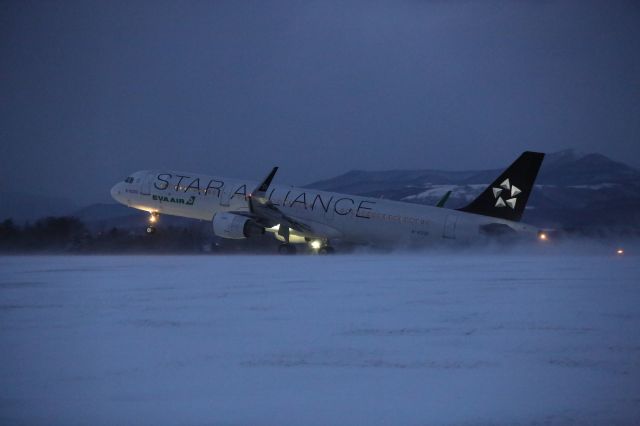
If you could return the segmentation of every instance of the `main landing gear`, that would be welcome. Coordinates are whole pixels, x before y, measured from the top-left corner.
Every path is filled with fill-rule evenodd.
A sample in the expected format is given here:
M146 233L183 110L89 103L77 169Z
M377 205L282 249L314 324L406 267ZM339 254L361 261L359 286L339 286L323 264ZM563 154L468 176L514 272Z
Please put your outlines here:
M335 251L333 247L329 246L324 246L319 249L318 250L318 254L322 255L326 255L335 253Z
M296 248L293 244L285 243L281 244L278 248L278 252L281 254L285 254L290 255L296 254L297 249Z
M308 244L306 252L315 253L322 255L330 254L334 253L334 248L330 246L327 239L317 239L305 238L306 243ZM284 241L278 248L278 252L281 254L286 254L291 255L296 254L297 250L296 246L291 243L290 237L289 228L280 226L277 234L282 238L279 240ZM300 237L297 237L299 242Z
M315 240L309 240L309 247L318 254L322 255L333 254L335 249L331 246L330 246L328 240L323 240L317 239Z
M157 231L156 230L155 224L158 222L159 218L159 214L156 212L151 212L149 218L149 223L146 229L146 233L149 234L153 234Z
M316 253L321 255L332 254L335 252L334 248L329 245L327 241L314 240L309 242L308 251L310 253ZM282 243L278 248L278 253L283 254L294 254L298 251L295 245L290 243Z
M293 255L297 253L297 249L294 244L286 243L282 243L278 248L278 253L280 254ZM333 247L326 245L316 248L311 245L311 252L315 251L318 255L326 255L333 254L335 251Z

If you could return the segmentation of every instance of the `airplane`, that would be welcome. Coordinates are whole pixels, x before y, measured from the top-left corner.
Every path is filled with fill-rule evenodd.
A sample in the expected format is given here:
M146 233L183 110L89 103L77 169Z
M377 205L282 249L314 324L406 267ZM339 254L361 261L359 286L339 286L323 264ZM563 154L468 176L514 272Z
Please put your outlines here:
M436 206L432 206L271 184L279 167L274 167L262 182L257 182L197 174L171 171L137 171L111 188L111 196L120 203L150 213L147 233L154 234L160 214L211 221L214 235L230 239L249 239L270 232L280 241L279 253L290 254L296 253L296 244L306 244L319 254L334 253L334 244L341 242L352 244L376 245L424 245L452 242L468 243L479 240L512 237L546 239L544 231L520 222L544 157L543 153L525 151L507 169L476 198L464 207L457 209L443 208L449 193Z

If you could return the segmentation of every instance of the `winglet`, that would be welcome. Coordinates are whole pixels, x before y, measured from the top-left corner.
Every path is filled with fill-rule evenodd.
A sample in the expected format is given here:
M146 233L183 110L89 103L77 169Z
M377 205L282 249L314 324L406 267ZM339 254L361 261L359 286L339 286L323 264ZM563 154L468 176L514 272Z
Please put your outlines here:
M438 202L436 205L436 207L443 208L445 204L449 198L452 192L453 191L449 190L444 195Z
M260 193L265 193L269 187L278 169L276 165L262 183L259 185L255 192Z

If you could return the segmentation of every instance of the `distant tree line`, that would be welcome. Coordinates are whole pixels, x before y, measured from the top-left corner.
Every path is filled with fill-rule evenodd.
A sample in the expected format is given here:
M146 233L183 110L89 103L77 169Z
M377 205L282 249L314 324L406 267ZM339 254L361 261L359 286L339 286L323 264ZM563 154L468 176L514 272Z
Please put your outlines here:
M271 249L275 242L271 236L259 239L248 244L244 241L223 241L214 236L209 227L197 226L199 222L194 222L194 227L179 227L175 226L159 227L156 233L148 236L143 229L137 230L114 228L91 232L79 218L65 216L63 217L46 217L31 224L17 225L11 218L0 222L0 253L76 253L83 254L158 253L193 253L251 251L260 251L264 249Z
M147 235L143 227L136 229L125 229L114 227L107 229L91 231L81 220L75 217L65 216L61 217L46 217L35 222L18 225L10 218L0 222L0 254L56 253L103 254L164 253L231 253L235 252L250 253L275 253L279 242L269 234L249 240L227 240L215 236L209 223L195 221L189 226L159 226L155 234ZM558 229L554 236L555 240L576 237L604 240L613 240L640 239L640 231L637 227L615 228L594 227L590 228Z

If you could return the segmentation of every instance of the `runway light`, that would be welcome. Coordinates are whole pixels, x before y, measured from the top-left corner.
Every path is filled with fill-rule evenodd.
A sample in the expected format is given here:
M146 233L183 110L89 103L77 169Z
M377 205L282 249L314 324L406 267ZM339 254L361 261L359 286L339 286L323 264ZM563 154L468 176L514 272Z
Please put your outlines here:
M320 249L322 245L321 241L317 240L315 240L310 243L310 244L312 248L316 250Z
M624 254L624 250L622 248L618 248L616 251L617 256L618 255L622 255Z

